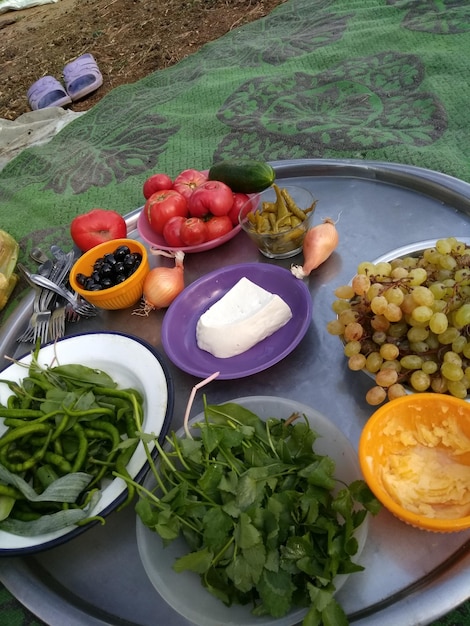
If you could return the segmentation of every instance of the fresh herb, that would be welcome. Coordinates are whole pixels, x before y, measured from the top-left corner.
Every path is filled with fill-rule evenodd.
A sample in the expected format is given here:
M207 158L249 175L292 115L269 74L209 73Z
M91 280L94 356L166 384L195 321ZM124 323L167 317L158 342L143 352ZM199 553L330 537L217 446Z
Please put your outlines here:
M173 431L163 449L154 438L159 454L158 466L151 463L157 484L152 492L137 484L140 497L135 509L145 526L158 533L166 545L181 535L186 540L189 552L174 562L175 571L189 570L199 574L204 587L226 604L251 604L255 615L270 615L279 619L295 607L308 607L303 626L326 625L344 626L348 623L345 613L334 598L336 576L360 571L364 568L352 560L358 549L355 532L369 512L376 514L380 506L363 481L357 480L348 485L341 484L334 478L335 464L331 458L317 454L314 450L316 435L305 416L295 415L286 420L271 418L264 421L247 409L234 403L210 406L204 401L204 421L192 426L199 434L194 438L186 425L186 436L178 437Z
M27 374L21 381L0 380L11 392L6 406L0 406L0 417L7 429L0 438L0 529L18 535L38 535L75 524L84 524L96 519L104 523L103 518L88 516L100 498L100 490L103 480L111 477L116 468L123 477L128 477L126 466L139 442L137 433L142 427L143 399L136 389L117 389L117 383L105 372L79 364L68 364L43 367L38 364L39 345L29 365L24 365ZM131 501L135 492L134 487L129 483L127 496L121 508Z

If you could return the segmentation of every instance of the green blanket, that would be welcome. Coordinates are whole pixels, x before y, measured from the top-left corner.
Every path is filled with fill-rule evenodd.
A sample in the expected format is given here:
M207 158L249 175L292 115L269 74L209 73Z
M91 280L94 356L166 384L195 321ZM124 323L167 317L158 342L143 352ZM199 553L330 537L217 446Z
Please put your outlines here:
M115 89L90 111L66 127L46 145L24 151L0 173L0 226L20 241L22 260L27 262L31 246L56 242L70 248L69 223L74 216L96 207L114 209L125 214L143 204L142 183L152 172L166 172L172 177L185 168L206 168L220 159L245 156L268 161L304 158L350 158L404 163L437 170L470 182L470 2L464 0L289 0L267 17L230 33L171 68L157 72L136 83ZM0 589L1 624L33 623L6 591ZM452 626L470 623L470 607L466 605L437 623ZM4 316L9 315L26 285L21 284Z

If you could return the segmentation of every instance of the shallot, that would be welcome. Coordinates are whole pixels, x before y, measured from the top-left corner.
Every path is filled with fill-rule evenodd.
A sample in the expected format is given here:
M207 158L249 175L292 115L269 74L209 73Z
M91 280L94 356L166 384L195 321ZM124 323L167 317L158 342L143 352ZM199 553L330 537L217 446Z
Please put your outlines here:
M294 276L300 279L307 277L315 269L328 259L338 245L339 241L339 236L336 227L336 222L330 218L325 218L322 223L309 229L306 234L304 239L303 246L304 262L303 266L297 265L291 265L291 271Z
M180 251L172 252L166 252L159 250L151 250L151 254L165 256L175 259L175 267L157 267L150 270L145 279L143 287L142 306L132 313L144 316L148 316L151 311L168 307L184 288L184 269L183 264L184 252Z

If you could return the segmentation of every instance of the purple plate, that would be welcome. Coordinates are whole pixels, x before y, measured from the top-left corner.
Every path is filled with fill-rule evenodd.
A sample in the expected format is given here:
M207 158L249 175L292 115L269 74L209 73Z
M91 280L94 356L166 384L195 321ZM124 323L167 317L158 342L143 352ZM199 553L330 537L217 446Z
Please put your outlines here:
M163 236L157 234L151 229L143 211L141 211L137 223L137 228L140 235L145 241L147 244L160 250L169 251L181 250L185 253L193 253L206 251L217 247L234 238L240 231L242 227L238 224L230 231L221 237L193 246L189 246L178 248L168 246Z
M264 263L245 263L231 266L209 273L185 288L169 307L164 317L162 327L162 343L166 353L173 363L186 372L204 379L219 370L219 379L232 379L245 377L268 368L280 361L296 347L304 336L310 324L312 315L312 302L310 293L305 283L294 277L289 270L275 265ZM278 294L291 308L293 316L286 325L242 354L227 359L217 358L208 352L198 348L196 340L196 327L199 317L237 283L242 277L246 277L256 284L272 293Z

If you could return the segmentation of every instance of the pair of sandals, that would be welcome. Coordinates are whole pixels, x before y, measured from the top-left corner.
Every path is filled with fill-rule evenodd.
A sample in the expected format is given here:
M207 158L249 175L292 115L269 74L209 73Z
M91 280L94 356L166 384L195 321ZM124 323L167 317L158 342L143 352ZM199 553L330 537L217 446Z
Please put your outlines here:
M65 87L53 76L44 76L34 83L29 89L27 93L29 104L32 110L36 110L51 107L62 107L82 98L99 88L103 82L103 78L101 73L93 56L89 53L86 53L64 66L63 75Z

